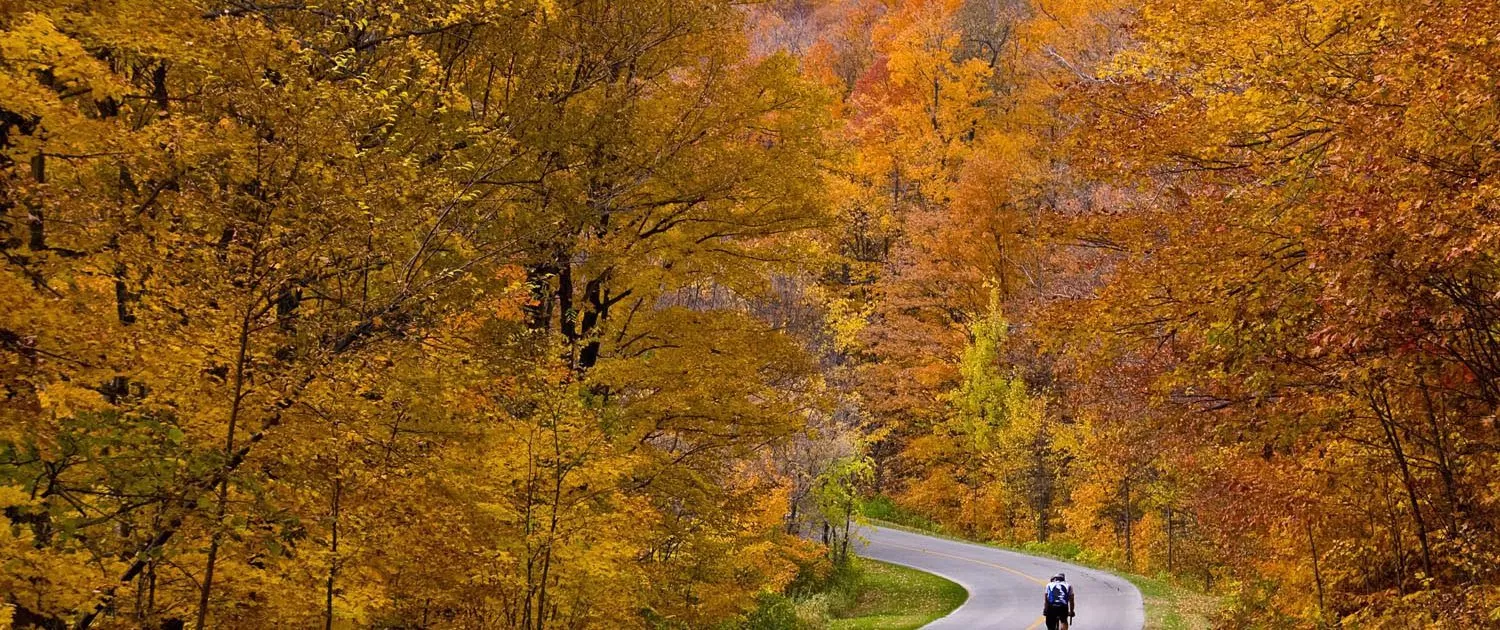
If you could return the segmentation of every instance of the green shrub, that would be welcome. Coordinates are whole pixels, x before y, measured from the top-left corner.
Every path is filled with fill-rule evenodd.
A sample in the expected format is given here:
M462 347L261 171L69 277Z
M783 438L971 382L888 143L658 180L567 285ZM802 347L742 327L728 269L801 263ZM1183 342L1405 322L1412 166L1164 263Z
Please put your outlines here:
M897 505L893 499L885 495L876 495L862 501L860 513L866 518L884 521L924 531L943 533L943 528L939 523Z
M836 616L854 606L861 592L864 580L864 572L857 557L834 568L822 593L826 599L826 607L830 614Z
M1068 541L1053 541L1042 542L1027 542L1022 545L1022 550L1031 553L1050 556L1068 560L1078 560L1083 550L1079 543Z
M757 608L751 612L741 626L742 630L797 630L803 627L799 621L798 610L793 600L781 594L767 592L760 595L757 599Z
M801 599L795 600L796 612L798 622L802 628L826 628L831 618L829 596L825 593L817 593Z
M798 570L796 575L793 579L783 590L786 595L795 599L822 592L826 590L835 570L834 566L827 556L818 556L810 561L798 563Z

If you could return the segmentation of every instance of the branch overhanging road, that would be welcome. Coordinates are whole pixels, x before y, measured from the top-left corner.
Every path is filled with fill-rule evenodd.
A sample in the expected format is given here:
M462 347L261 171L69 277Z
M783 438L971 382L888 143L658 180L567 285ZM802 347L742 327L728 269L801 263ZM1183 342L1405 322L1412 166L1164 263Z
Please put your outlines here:
M948 615L928 625L925 629L959 629L1034 630L1044 626L1041 614L1044 584L1053 575L1062 571L1075 589L1077 601L1074 630L1140 630L1144 625L1144 604L1139 590L1126 580L1112 574L1058 561L971 543L967 543L884 527L866 526L861 529L858 556L906 566L944 577L961 585L970 594L965 603Z

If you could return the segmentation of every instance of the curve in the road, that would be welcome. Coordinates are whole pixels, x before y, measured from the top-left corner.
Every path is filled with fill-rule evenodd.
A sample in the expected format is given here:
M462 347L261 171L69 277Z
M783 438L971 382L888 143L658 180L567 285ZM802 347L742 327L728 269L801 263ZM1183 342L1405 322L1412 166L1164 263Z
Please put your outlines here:
M859 556L902 565L942 576L959 584L970 593L965 603L948 615L928 625L928 629L974 629L1035 630L1043 625L1041 613L1044 586L1049 576L1062 572L1075 589L1077 614L1073 630L1140 630L1144 625L1144 604L1139 590L1127 581L1113 574L1058 561L971 543L967 543L884 527L863 527Z

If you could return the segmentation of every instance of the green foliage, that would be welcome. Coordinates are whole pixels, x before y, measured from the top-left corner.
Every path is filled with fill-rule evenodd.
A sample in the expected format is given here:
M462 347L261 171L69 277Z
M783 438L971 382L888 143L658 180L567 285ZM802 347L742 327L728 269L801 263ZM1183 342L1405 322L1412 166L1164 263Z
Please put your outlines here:
M1029 553L1049 556L1071 561L1079 558L1085 550L1079 543L1065 540L1050 540L1048 541L1027 541L1021 544L1020 548Z
M903 508L887 495L880 494L864 498L861 504L861 514L868 519L892 523L926 532L943 533L942 525L914 511Z
M948 404L945 417L925 435L918 434L903 454L919 467L898 498L927 517L971 535L1000 536L1013 541L1048 538L1057 515L1063 481L1063 464L1069 456L1058 444L1059 427L1049 412L1047 394L1030 391L1018 367L1004 356L1008 325L1001 315L999 293L993 290L987 310L970 324L970 339L961 357L959 384L942 396Z
M1018 422L1037 421L1031 413L1025 383L1003 362L1002 353L1009 326L1001 312L998 290L992 290L988 309L970 327L970 340L959 362L960 383L957 389L948 395L953 415L947 426L969 442L969 448L981 453L996 447L997 433Z
M868 561L852 557L844 562L833 564L825 560L804 565L796 578L780 593L767 593L760 596L755 610L751 612L742 628L773 628L791 630L804 628L821 630L827 627L830 617L834 612L847 609L859 595L863 587L865 571Z
M823 522L830 528L829 545L835 566L850 564L850 544L859 515L860 497L863 489L873 478L873 466L868 457L855 455L837 459L828 465L814 482L812 493Z
M743 630L797 630L802 627L799 622L797 607L794 601L787 596L776 593L763 593L757 597L755 609L739 627Z

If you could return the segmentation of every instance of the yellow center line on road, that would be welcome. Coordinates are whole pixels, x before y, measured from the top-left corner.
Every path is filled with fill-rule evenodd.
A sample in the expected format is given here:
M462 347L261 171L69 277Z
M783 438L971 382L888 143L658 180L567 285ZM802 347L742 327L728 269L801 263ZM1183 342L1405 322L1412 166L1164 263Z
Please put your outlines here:
M1015 569L1001 565L965 557L948 554L918 547L914 547L886 542L885 545L968 562L999 569L1019 576L1040 585L1044 585L1048 582ZM1045 624L1045 616L1040 616L1025 630L1035 630Z

